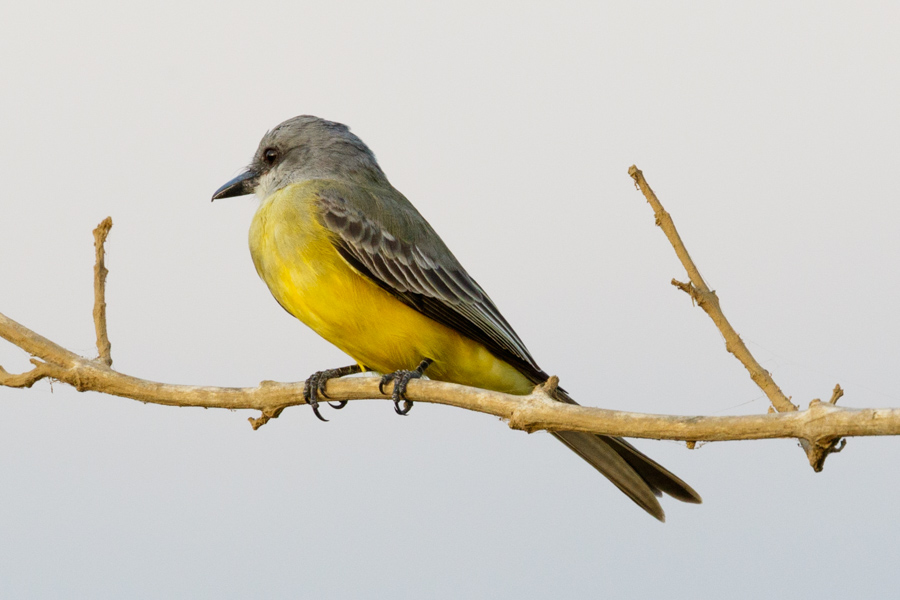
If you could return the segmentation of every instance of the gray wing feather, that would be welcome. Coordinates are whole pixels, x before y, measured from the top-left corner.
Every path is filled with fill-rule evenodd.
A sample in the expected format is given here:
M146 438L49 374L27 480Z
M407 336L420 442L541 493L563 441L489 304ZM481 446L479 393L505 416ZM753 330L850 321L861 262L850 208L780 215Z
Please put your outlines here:
M542 372L521 340L484 291L462 267L421 216L416 214L424 231L418 231L418 241L400 239L370 216L355 208L339 193L320 193L321 220L324 226L338 236L341 251L363 266L379 284L417 308L417 301L426 298L439 302L439 306L429 302L429 316L459 329L460 319L473 328L463 327L462 333L468 333L478 341L490 340L486 345L500 355L510 354L535 372Z

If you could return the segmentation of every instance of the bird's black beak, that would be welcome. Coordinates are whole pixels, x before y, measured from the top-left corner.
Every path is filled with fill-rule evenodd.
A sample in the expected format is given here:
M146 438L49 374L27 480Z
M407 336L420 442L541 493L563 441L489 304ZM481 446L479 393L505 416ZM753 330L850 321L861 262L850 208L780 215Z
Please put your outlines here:
M213 195L211 200L247 195L253 193L259 181L260 174L252 169L248 170L229 181L219 188Z

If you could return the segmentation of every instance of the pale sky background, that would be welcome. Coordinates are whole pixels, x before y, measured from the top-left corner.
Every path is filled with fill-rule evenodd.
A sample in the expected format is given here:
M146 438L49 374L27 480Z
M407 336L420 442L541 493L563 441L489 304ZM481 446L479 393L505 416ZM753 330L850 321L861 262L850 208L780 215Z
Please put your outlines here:
M0 23L0 207L0 312L84 355L95 355L91 317L92 227L110 214L108 302L114 367L129 374L165 382L249 386L265 379L296 381L319 369L347 364L347 358L281 310L253 270L245 238L256 201L244 197L210 204L211 192L243 169L264 131L299 113L345 122L373 149L393 184L412 200L504 312L542 366L584 404L647 412L722 415L765 412L768 404L702 312L668 282L684 273L626 170L633 162L645 171L735 327L789 396L804 406L842 383L847 407L899 406L900 200L894 188L900 149L900 9L896 2L598 3L292 3L6 3ZM488 416L421 404L401 419L387 402L357 402L321 423L299 406L254 433L245 420L251 413L152 406L42 382L27 392L0 388L0 598L143 598L884 597L896 594L900 439L853 439L815 475L794 440L714 444L690 451L677 442L637 441L639 447L691 483L705 498L702 507L665 500L668 522L660 525L548 434L525 435ZM27 355L0 342L0 365L25 370Z

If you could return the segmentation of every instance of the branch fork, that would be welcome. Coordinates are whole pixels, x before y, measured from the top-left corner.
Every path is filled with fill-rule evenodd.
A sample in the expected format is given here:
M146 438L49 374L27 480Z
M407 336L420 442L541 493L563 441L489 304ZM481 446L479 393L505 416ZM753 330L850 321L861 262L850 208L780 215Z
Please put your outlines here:
M553 398L553 394L558 387L559 381L558 377L554 375L545 382L536 386L531 394L523 398L512 411L507 418L508 425L511 429L524 431L529 434L547 428L540 424L540 414L547 408L552 409L559 406L559 402Z
M0 365L0 385L13 388L30 388L38 381L47 377L52 377L53 371L52 365L31 357L30 362L36 367L29 371L19 374L12 374L8 372Z

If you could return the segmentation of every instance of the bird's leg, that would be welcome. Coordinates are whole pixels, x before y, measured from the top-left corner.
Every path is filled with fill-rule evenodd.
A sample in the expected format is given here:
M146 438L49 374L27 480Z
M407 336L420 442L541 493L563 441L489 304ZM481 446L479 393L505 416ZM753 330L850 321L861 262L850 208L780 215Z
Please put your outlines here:
M337 378L356 373L360 373L362 370L358 364L348 366L334 369L329 369L316 372L307 378L304 385L303 396L306 401L312 408L315 415L322 421L328 421L319 413L319 396L327 398L325 387L329 379ZM336 409L341 409L347 404L346 400L335 403L329 403L329 405Z
M379 390L384 394L384 386L388 383L393 381L393 390L391 396L395 406L395 412L400 415L406 415L412 409L412 402L406 398L406 389L410 380L421 378L425 371L434 361L429 358L424 358L415 370L400 370L384 375L381 379L379 385ZM400 402L402 400L404 405L401 409Z

